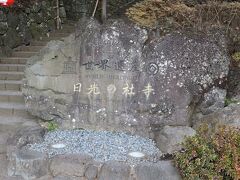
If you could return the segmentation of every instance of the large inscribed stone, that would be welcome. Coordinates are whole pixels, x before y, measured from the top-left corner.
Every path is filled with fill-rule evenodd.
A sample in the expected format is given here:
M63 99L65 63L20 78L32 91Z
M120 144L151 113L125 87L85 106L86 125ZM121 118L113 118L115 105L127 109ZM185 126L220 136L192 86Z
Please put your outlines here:
M103 25L94 20L85 19L80 22L75 34L65 39L65 42L50 44L36 57L32 58L26 71L26 81L23 91L26 97L26 103L31 113L46 120L57 120L63 128L87 128L101 130L123 131L154 138L162 127L167 125L174 126L187 126L192 124L192 116L195 105L202 96L206 92L213 86L217 86L223 82L228 73L229 59L224 48L217 45L211 36L194 34L189 32L175 32L160 38L150 39L146 30L124 20L110 20Z
M132 114L134 114L137 98L136 86L138 82L141 71L142 59L142 47L147 38L147 32L132 24L126 24L123 20L111 21L107 24L101 25L94 21L85 29L81 36L82 37L80 49L79 70L79 83L75 84L74 87L73 103L71 109L71 117L78 121L79 127L89 127L94 126L100 129L107 129L114 130L117 126L120 130L124 126L131 126L128 121L133 121Z

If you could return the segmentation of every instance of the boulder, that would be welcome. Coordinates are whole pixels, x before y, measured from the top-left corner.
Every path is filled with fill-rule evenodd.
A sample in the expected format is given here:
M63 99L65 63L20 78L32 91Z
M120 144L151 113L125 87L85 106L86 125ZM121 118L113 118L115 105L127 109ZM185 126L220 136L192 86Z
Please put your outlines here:
M156 138L156 143L158 147L161 151L162 152L166 154L172 154L182 149L182 143L184 142L185 138L193 136L196 134L196 131L190 127L184 126L170 127L172 126L165 126L159 133L159 134Z
M30 127L32 126L27 126L21 129L20 129L13 135L9 138L7 140L7 149L8 167L8 175L13 176L18 174L15 173L20 172L18 173L22 175L27 177L27 176L31 177L34 176L34 169L29 170L30 175L28 173L24 171L24 167L20 165L22 161L25 161L25 155L27 151L21 151L23 147L27 145L28 144L41 142L45 133L45 129L41 128L43 127L36 126ZM46 159L45 155L40 154L28 151L33 154L32 155L32 156L30 164L32 166L31 162L32 163L36 162L40 161L40 165L42 163L44 164ZM19 162L19 166L17 166L16 162ZM40 167L39 166L40 169L37 169L42 172ZM21 162L22 157L23 159ZM20 159L19 160L19 161L16 160ZM28 168L30 167L25 167Z
M63 119L67 119L67 104L72 102L72 92L73 84L78 83L78 75L74 73L75 74L64 74L63 71L64 67L64 63L68 61L68 58L72 57L74 60L74 45L73 40L74 36L70 36L68 39L68 44L65 49L61 49L64 45L64 43L60 41L53 41L49 43L44 49L42 49L38 55L31 58L28 62L28 67L25 72L27 78L24 82L23 93L25 97L27 109L30 113L41 118L46 120Z
M95 165L89 165L86 170L85 173L85 177L89 180L93 180L97 178L98 174L98 167Z
M11 137L7 140L7 143L9 147L12 146L20 148L28 144L36 143L39 142L43 141L43 137L46 131L44 128L37 126L30 127L28 126L19 130Z
M136 25L121 19L108 21L103 25L92 19L85 19L81 20L75 34L65 38L63 42L52 42L36 56L30 59L25 72L26 82L23 90L29 112L47 120L57 119L63 128L88 128L102 130L123 131L149 137L156 137L158 132L165 126L191 126L193 112L203 95L213 87L223 83L228 73L229 59L224 44L224 39L221 35L221 45L215 42L216 37L199 33L185 32L175 32L168 35L150 40L146 30L141 28ZM211 112L223 104L219 102L211 106ZM221 102L224 94L211 92L220 96Z
M209 89L215 84L220 85L224 80L228 73L229 58L223 49L216 44L210 38L200 34L196 35L188 32L182 33L177 32L167 35L161 38L152 40L150 43L146 44L143 50L143 55L145 70L140 76L141 81L137 82L138 92L142 92L144 86L146 90L152 88L152 93L146 95L146 91L138 95L138 99L139 111L144 113L143 119L148 119L152 124L161 125L180 125L178 126L190 125L190 119L192 115L195 103L199 101L203 93Z
M155 163L149 164L138 165L134 168L136 175L136 179L139 180L180 180L181 178L177 170L173 165L171 161L161 161L161 162L154 164Z
M27 179L29 180L39 178L43 176L47 175L48 171L48 158L46 154L43 154L35 151L25 150L18 150L16 154L10 158L8 165L9 166L8 171L8 175L11 176L19 176L23 178L23 179Z
M195 119L194 124L194 128L196 128L200 126L202 124L208 124L213 127L215 127L218 125L226 125L235 127L239 128L240 126L240 104L238 103L234 104L231 104L228 106L224 108L210 114Z
M65 176L70 178L73 177L83 177L88 165L91 164L92 160L92 159L90 156L82 154L67 154L65 155L60 155L53 157L53 158L50 165L50 169L51 173L54 177L57 176Z
M204 94L203 99L203 100L197 108L197 110L198 116L203 115L205 115L210 114L219 110L223 108L224 108L225 104L226 96L227 93L226 90L214 87L208 92Z
M106 162L102 167L99 173L99 175L98 179L101 180L112 180L110 179L119 180L129 180L130 178L130 166L124 163L115 161L108 161L110 162Z

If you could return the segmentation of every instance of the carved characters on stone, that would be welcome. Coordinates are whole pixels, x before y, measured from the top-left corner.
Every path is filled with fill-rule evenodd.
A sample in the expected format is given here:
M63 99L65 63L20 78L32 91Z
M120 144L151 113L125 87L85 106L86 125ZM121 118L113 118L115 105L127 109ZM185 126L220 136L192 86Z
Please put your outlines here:
M78 84L74 84L74 92L81 92L81 90L82 84L80 83L76 83Z
M88 89L87 94L90 95L100 95L100 91L98 85L95 83L93 83L93 85L92 83Z
M142 91L145 95L147 100L148 100L150 96L154 91L154 89L153 89L151 84L149 82L146 87L145 85L145 87Z

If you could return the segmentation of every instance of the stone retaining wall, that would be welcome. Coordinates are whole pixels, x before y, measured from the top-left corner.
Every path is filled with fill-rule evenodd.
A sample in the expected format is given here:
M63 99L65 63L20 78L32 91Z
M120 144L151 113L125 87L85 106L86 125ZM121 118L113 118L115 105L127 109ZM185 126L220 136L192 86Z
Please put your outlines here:
M8 8L4 7L0 7L0 55L10 55L13 48L15 48L23 44L29 44L32 38L37 38L40 36L46 36L48 32L49 32L55 29L55 25L56 9L53 7L56 6L53 1L45 0L39 1L32 1L27 4L22 4L18 2L12 7ZM62 19L66 18L65 10L62 6L60 9L61 17Z
M177 180L181 179L177 170L171 161L161 161L154 163L147 162L136 165L130 165L123 162L115 161L99 162L94 160L91 156L84 154L72 154L58 155L51 159L48 159L47 156L38 152L26 150L18 150L16 153L9 157L10 161L8 168L8 174L11 176L19 176L19 178L23 178L25 180L37 179L52 180L119 180Z
M87 16L91 16L93 12L96 1L92 0L63 0L64 5L68 17L74 20L76 20L80 18L85 15ZM125 9L134 3L135 3L140 0L131 1L133 0L108 0L107 3L107 12L108 16L112 18L112 17L121 16L124 14ZM101 3L99 3L97 14L98 15L95 15L100 17L101 9Z
M44 135L47 132L41 127L35 127L29 128L30 127L21 129L8 140L7 146L8 168L8 175L12 177L16 177L20 180L34 180L32 179L41 180L179 180L181 179L178 171L171 161L158 160L151 162L141 162L135 165L131 165L124 162L114 161L99 162L89 155L83 154L67 154L54 156L53 158L49 158L46 154L30 150L25 145L30 144L39 143L43 141ZM48 148L52 148L50 144Z

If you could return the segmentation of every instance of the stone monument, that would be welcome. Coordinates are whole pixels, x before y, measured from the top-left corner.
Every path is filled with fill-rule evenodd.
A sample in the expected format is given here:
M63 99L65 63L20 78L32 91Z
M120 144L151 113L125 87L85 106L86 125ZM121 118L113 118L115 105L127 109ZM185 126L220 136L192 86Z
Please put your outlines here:
M223 82L228 73L229 59L223 46L217 45L211 36L191 33L192 32L175 32L159 38L150 39L146 30L132 23L122 20L109 20L105 24L101 24L91 18L80 21L75 33L63 41L51 43L37 56L32 58L26 70L26 81L23 91L26 97L26 103L31 113L46 120L57 120L63 128L82 128L100 130L122 131L152 138L156 137L161 128L168 125L173 126L187 126L192 125L192 116L195 105L204 93L208 91L212 86L217 86ZM42 108L38 107L40 103Z

